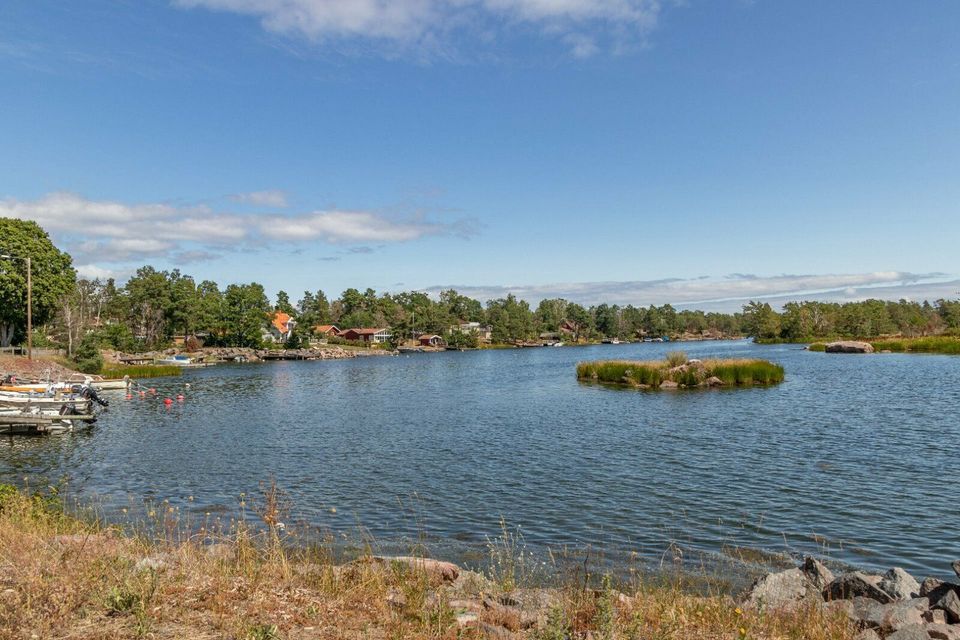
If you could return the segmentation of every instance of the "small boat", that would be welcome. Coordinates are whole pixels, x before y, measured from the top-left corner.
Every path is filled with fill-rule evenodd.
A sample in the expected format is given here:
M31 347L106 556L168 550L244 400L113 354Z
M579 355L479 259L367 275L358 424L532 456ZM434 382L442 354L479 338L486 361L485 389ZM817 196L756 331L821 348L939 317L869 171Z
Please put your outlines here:
M128 388L132 382L130 378L126 375L122 378L106 379L99 375L81 374L73 374L65 381L69 384L80 384L85 386L89 386L99 391L112 390L123 390Z
M161 365L169 365L186 366L192 364L192 359L184 355L174 355L166 358L155 360L156 364Z
M562 342L558 342L554 343L550 346L556 347L560 347L564 346L564 343Z
M92 399L80 397L72 394L68 396L51 396L42 394L24 393L0 392L0 409L8 409L28 407L34 407L42 409L54 409L58 410L65 405L73 405L80 409L89 410L92 405Z

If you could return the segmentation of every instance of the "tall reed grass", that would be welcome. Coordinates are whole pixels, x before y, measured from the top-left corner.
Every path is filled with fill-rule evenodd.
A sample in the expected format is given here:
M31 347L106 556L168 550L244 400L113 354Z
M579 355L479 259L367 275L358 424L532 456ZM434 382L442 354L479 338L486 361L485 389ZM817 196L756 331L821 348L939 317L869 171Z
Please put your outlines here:
M106 366L102 369L100 374L105 378L112 379L117 379L122 378L126 375L133 379L152 378L159 377L178 376L182 374L182 368L176 365L120 365L116 366Z
M930 337L902 338L875 340L870 341L877 351L887 350L894 352L911 352L956 355L960 354L960 337L950 336L932 336Z

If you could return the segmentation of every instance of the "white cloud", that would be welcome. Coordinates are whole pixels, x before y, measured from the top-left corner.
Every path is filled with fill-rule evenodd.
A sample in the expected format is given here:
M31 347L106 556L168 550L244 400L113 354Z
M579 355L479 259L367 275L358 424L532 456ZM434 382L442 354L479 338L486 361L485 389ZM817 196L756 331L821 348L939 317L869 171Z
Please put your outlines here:
M72 193L51 193L35 201L0 200L0 217L12 217L36 221L66 246L78 262L98 265L159 257L166 257L179 263L215 259L223 251L280 242L287 243L318 242L342 245L370 243L398 243L414 241L429 236L454 235L465 237L473 234L469 221L435 222L420 218L397 220L371 212L319 211L288 215L250 215L215 211L208 207L179 207L163 204L127 204L114 201L93 201Z
M510 293L536 304L542 299L557 297L587 305L604 303L641 306L671 304L681 308L695 308L707 310L737 310L748 300L766 300L775 306L793 300L811 299L844 301L871 298L896 299L909 296L919 299L955 296L960 284L957 280L948 281L946 274L938 273L919 274L892 271L855 274L785 275L767 277L745 274L735 274L721 278L705 277L686 279L675 278L645 281L563 283L540 285L498 286L463 286L449 285L429 287L426 291L436 294L445 289L453 288L464 294L484 300L503 297Z
M121 279L129 274L125 271L119 271L105 268L92 264L86 264L82 265L74 265L79 277L90 280L96 279L105 280L110 278Z
M259 224L260 232L266 237L278 240L289 241L320 240L333 244L367 242L384 242L388 243L405 242L429 236L446 235L459 232L451 224L416 221L392 221L376 214L365 212L331 211L320 211L291 217L273 216L263 219Z
M421 49L463 39L463 35L471 30L486 37L492 32L503 32L506 27L535 26L542 34L560 37L568 42L574 55L581 56L591 55L600 49L594 42L599 37L639 41L655 27L661 10L661 0L173 0L173 4L182 7L226 11L258 17L266 30L281 34L302 36L315 40L339 40L355 38L392 43Z
M264 207L283 208L288 207L288 200L287 195L284 191L276 190L267 190L237 194L230 196L232 200L241 203Z

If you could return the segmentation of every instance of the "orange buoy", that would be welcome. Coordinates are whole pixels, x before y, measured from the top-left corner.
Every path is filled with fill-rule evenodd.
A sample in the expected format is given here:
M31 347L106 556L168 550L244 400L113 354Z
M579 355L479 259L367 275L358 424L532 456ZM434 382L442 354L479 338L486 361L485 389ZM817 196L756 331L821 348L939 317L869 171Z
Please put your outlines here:
M184 399L184 395L180 394L179 394L176 399L179 401L183 401Z
M164 400L164 404L167 405L171 405L173 402L174 401L170 398L165 398Z

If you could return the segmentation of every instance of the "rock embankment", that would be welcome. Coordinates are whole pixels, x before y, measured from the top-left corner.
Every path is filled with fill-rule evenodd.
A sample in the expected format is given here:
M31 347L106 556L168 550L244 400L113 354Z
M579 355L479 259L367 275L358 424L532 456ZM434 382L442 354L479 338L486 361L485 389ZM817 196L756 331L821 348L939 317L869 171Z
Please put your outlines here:
M382 349L345 349L338 346L325 346L299 349L256 349L240 347L208 347L195 351L184 351L176 349L170 349L134 354L112 351L103 351L104 359L108 362L123 363L138 359L153 361L176 355L186 355L195 361L212 363L225 362L258 362L266 360L322 360L345 359L367 356L395 355L395 352Z
M776 573L766 574L754 582L743 603L746 608L771 611L793 610L801 606L814 605L846 617L861 630L857 640L960 640L960 585L926 577L921 583L901 568L893 568L881 576L855 571L835 576L823 563L808 557L800 567ZM960 560L951 565L960 578Z

